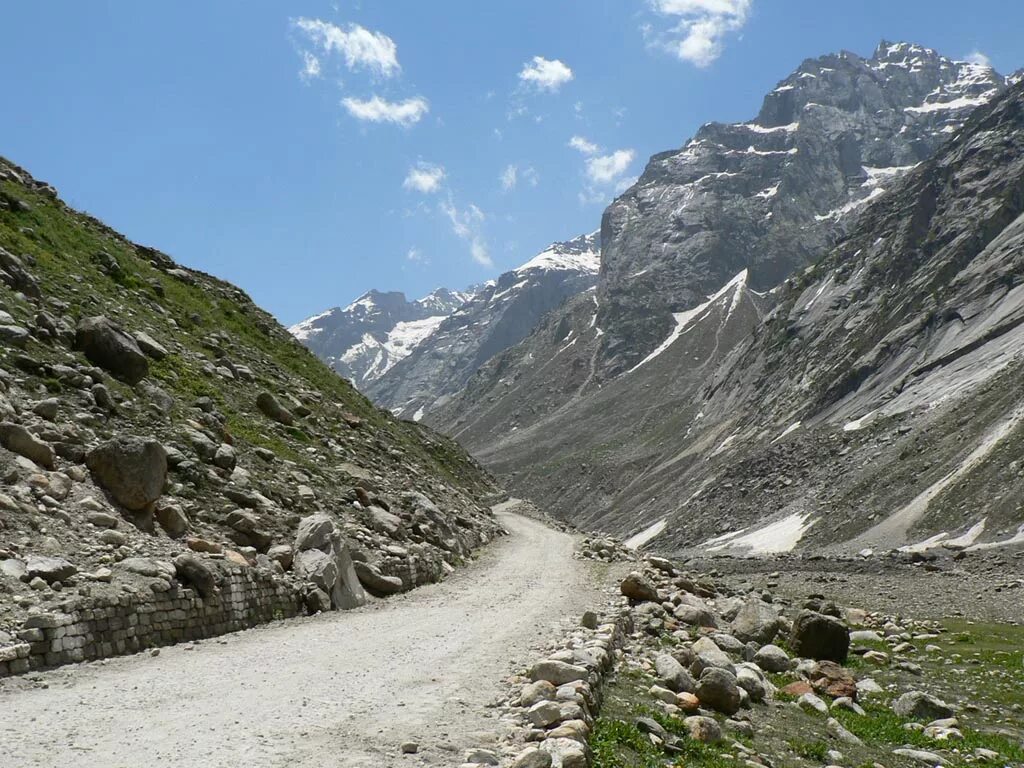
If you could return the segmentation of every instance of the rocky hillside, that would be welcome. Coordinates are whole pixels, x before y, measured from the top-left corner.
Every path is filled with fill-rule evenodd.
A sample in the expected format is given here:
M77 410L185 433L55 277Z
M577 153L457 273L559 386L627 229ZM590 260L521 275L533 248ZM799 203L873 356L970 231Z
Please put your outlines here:
M345 308L335 307L292 326L289 331L323 361L362 390L411 353L415 347L434 332L443 320L471 297L471 293L460 293L441 288L418 300L408 301L403 293L371 290Z
M160 251L131 243L95 219L66 207L53 189L9 162L0 160L0 554L0 647L25 617L57 611L69 621L90 622L95 617L77 612L83 601L139 599L188 587L214 602L231 594L224 574L235 568L234 585L251 570L303 594L310 611L365 602L364 588L379 596L440 579L475 546L501 532L485 505L495 489L487 475L450 440L379 410L313 356L235 286L178 265ZM136 631L93 625L88 658L138 647ZM82 659L84 644L68 639L62 647L31 648L32 665ZM250 605L228 603L234 617L247 617ZM18 650L10 671L30 661ZM24 629L27 644L44 630ZM218 627L197 626L203 637Z
M365 391L376 402L403 417L418 420L427 412L442 405L463 388L469 379L483 364L521 341L534 330L541 318L570 298L595 286L599 266L599 237L597 232L568 241L556 243L521 266L489 281L406 357L379 379L368 384Z
M957 548L1020 538L1020 447L1018 302L1024 174L1020 165L1022 85L1007 89L989 72L993 86L976 95L943 96L943 87L917 105L957 104L929 109L902 107L904 126L923 116L948 115L972 99L985 101L961 130L956 121L912 129L935 134L935 156L897 174L853 216L838 217L846 233L812 265L765 292L774 235L763 233L740 262L708 260L721 275L713 293L696 282L697 298L669 316L669 326L643 355L630 353L617 376L602 381L601 343L620 323L600 311L611 290L604 273L614 273L616 202L606 215L601 284L589 307L580 299L560 318L551 317L533 337L489 365L436 421L509 479L516 489L577 522L655 542L654 546L764 552L831 545L851 551L898 546ZM876 86L887 70L924 71L931 53L884 45L871 61L846 55L819 60L815 66L845 62ZM796 100L801 81L814 81L807 64L767 100L757 125L767 126L792 116L776 103ZM815 197L819 218L849 203ZM964 66L954 65L949 83L966 82ZM679 248L707 239L696 230ZM702 197L697 195L681 210L698 211ZM658 219L637 213L630 227ZM800 144L792 157L811 154ZM774 133L800 135L801 127Z

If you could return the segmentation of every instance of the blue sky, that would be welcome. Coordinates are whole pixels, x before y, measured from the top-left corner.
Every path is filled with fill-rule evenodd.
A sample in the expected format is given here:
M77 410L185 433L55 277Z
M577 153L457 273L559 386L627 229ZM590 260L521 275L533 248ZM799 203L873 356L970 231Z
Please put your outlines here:
M829 2L818 0L370 0L329 2L264 0L176 0L172 3L55 0L5 5L0 14L7 65L0 115L0 152L58 187L64 198L140 242L161 248L185 264L238 283L286 324L354 298L372 286L422 295L440 284L459 289L526 261L548 243L597 229L603 207L655 152L677 147L703 122L753 118L763 94L805 58L844 48L868 56L881 39L917 41L956 59L981 52L1004 74L1024 66L1018 31L1024 28L1024 4L992 0L924 0Z

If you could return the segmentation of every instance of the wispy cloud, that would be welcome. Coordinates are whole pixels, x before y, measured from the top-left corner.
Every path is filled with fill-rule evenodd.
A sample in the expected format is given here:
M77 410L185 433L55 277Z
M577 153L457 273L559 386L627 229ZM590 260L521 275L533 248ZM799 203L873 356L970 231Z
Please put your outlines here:
M357 24L349 24L343 27L318 19L301 17L293 21L294 27L304 34L314 46L326 55L336 53L342 56L347 68L352 71L365 69L381 77L389 78L398 74L401 69L397 57L397 46L391 38L383 33L369 30ZM319 60L317 67L319 73Z
M548 60L541 56L534 56L531 61L525 63L518 76L521 82L527 86L531 86L541 91L556 92L566 83L574 79L574 74L570 67L558 59Z
M303 80L311 80L320 77L321 73L321 63L318 57L307 51L303 53L304 66L300 74Z
M681 60L702 68L711 65L722 53L726 36L742 29L748 18L752 0L649 0L651 6L655 12L669 20L672 26L661 33L646 32L654 36L653 45L670 52Z
M573 135L568 143L569 146L585 155L592 155L599 151L599 146L584 137L577 135Z
M367 100L348 97L342 100L342 104L353 117L363 121L378 123L391 123L404 126L410 126L420 121L429 111L429 103L421 97L417 97L395 102L389 101L376 95Z
M441 166L423 162L419 162L410 169L403 183L403 188L425 194L433 193L440 190L446 174L444 168Z
M428 265L430 262L429 258L425 256L419 248L415 247L412 247L407 251L406 258L409 262L422 265Z
M479 264L486 267L492 267L493 263L482 233L482 225L486 218L484 214L475 204L471 203L466 207L461 209L456 206L450 194L448 199L440 204L440 210L448 219L455 235L469 244L471 258Z
M508 164L499 177L502 189L506 191L514 190L518 185L521 182L535 188L539 182L539 175L533 167L529 166L522 168L515 164Z

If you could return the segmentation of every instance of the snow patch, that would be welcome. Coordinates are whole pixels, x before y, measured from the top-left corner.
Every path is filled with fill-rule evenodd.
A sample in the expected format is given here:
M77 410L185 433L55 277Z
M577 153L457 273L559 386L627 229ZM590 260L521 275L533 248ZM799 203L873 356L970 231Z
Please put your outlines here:
M770 442L773 444L779 441L796 430L801 427L802 421L797 421L790 425L781 433L774 439Z
M877 410L873 410L859 418L844 424L842 429L846 432L859 431L870 424L877 412Z
M310 317L303 321L288 328L289 333L298 340L305 341L322 332L323 328L317 327L318 322L333 315L339 309L333 308L320 314Z
M738 305L741 298L741 288L747 284L748 270L744 269L734 277L706 301L693 309L673 314L676 326L662 344L636 365L627 372L631 373L658 357L690 329L691 324L696 320L713 304L731 291L735 291L729 310L723 322L727 320Z
M817 522L808 514L795 513L755 530L744 529L709 540L700 546L712 552L727 549L746 549L751 554L769 554L792 551L803 537L804 533Z
M664 531L667 526L667 517L656 522L647 528L637 533L623 542L625 547L636 550L646 545Z

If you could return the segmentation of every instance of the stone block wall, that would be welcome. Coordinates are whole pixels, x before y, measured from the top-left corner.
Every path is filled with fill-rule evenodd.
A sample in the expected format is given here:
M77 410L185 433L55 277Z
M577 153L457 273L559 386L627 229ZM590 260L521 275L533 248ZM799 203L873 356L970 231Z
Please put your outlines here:
M0 646L0 677L66 664L110 657L191 640L213 637L248 628L277 619L289 618L305 613L302 596L297 586L261 570L236 566L224 570L219 593L205 598L175 583L170 584L167 591L148 594L125 593L108 597L79 598L65 605L65 613L41 613L30 616L16 634L17 643Z

